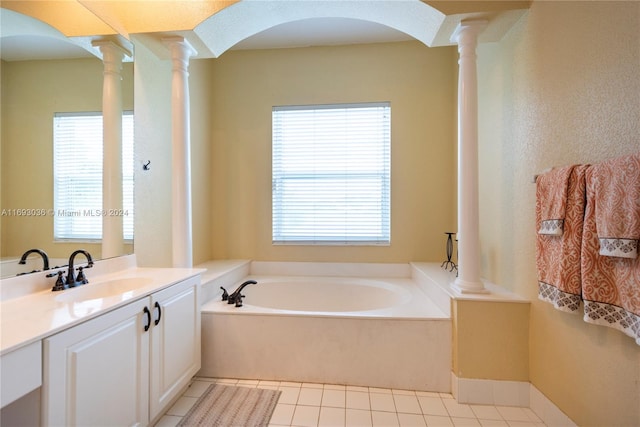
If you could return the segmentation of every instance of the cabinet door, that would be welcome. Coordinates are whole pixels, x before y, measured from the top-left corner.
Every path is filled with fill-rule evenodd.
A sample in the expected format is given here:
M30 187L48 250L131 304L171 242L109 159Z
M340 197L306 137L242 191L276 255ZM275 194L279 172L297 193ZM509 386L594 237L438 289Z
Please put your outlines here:
M151 316L143 311L147 306L150 311L150 298L145 298L86 322L44 340L44 380L42 396L43 424L49 426L94 426L98 425L123 426L148 425L148 385L149 333L144 330L149 323Z
M150 419L152 420L180 393L200 367L201 358L200 339L200 316L199 295L200 279L198 275L152 295L152 303L153 323L151 329L150 409Z

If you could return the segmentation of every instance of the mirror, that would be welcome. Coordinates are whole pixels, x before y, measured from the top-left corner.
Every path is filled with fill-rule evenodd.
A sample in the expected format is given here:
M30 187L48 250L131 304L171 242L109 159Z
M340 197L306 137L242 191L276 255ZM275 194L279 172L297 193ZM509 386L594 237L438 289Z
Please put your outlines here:
M29 255L26 266L17 264L21 255L31 248L39 248L48 254L50 267L66 265L70 252L80 248L88 250L96 261L101 258L101 241L54 241L53 224L55 216L53 170L53 119L55 113L101 112L103 91L103 62L99 57L63 36L52 27L25 15L1 8L0 42L1 112L0 129L1 167L0 190L0 275L5 278L20 273L43 269L43 260L36 254ZM124 62L122 70L122 105L124 111L133 111L133 62ZM133 239L125 242L122 254L133 253ZM80 167L86 159L79 154L72 162Z

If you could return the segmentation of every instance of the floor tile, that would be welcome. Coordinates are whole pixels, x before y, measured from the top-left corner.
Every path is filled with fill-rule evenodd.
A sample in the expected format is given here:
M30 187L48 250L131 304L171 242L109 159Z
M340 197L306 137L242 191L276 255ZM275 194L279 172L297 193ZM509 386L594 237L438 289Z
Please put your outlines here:
M406 427L545 427L541 420L530 408L503 406L459 404L450 393L442 393L368 387L312 383L225 379L195 377L183 394L153 427L174 427L212 383L274 389L282 391L269 425L271 427L287 426L292 427L363 427L378 426L391 427L395 426Z
M419 396L436 397L440 397L440 393L436 392L417 391L416 390L416 395Z
M195 404L198 399L199 398L193 397L181 396L166 413L166 415L183 416L187 413L190 408Z
M392 394L392 390L390 389L385 388L369 387L369 392L373 393L377 393Z
M297 405L316 406L320 406L322 401L323 389L311 388L301 388L299 393Z
M216 379L216 381L217 383L234 385L237 384L238 380L237 379L233 379L219 378L220 379Z
M324 385L321 383L302 383L301 387L302 386L304 388L324 388Z
M444 404L451 417L468 418L475 418L475 415L469 405L459 403L453 399L443 399Z
M343 385L336 385L328 384L324 384L323 388L326 390L328 389L331 390L342 390L342 391L346 390L347 386Z
M320 408L320 413L318 427L341 427L345 426L345 422L346 412L345 408L325 407Z
M427 425L425 420L423 416L417 414L397 413L400 427L426 427Z
M280 386L280 382L278 381L268 381L260 380L258 386L274 386L278 387Z
M297 404L299 394L301 389L294 387L279 387L279 390L282 392L279 398L278 403L289 404Z
M447 416L424 415L424 417L428 427L453 427L453 423L451 419Z
M378 427L376 426L385 427L399 427L399 423L397 413L393 412L371 411L372 423L373 427Z
M396 411L400 413L422 414L421 408L418 401L417 397L413 394L394 394L393 398L395 403Z
M444 405L443 401L440 397L418 396L418 400L421 407L422 413L426 415L449 416L449 414Z
M470 405L472 410L478 419L489 420L503 420L503 418L500 414L495 406L487 405Z
M199 397L214 383L202 381L193 381L185 391L182 396L195 397Z
M529 422L533 421L529 418L529 415L525 412L523 408L518 407L500 406L496 406L497 410L504 419L508 421L520 421Z
M346 426L368 427L372 426L371 412L369 410L349 409L345 409Z
M372 393L369 395L371 407L371 410L391 412L396 412L393 395L389 394Z
M346 392L343 390L339 390L327 389L325 388L323 393L321 406L325 407L329 407L346 408Z
M284 381L279 383L280 386L292 387L296 387L300 388L302 385L302 383L298 382L292 382Z
M317 427L319 418L320 407L316 406L308 406L296 405L291 425L299 427Z
M460 417L451 417L452 422L455 427L481 427L481 425L478 420L474 418Z
M529 408L522 408L524 411L528 416L531 422L532 421L538 423L542 423L542 420Z
M395 395L410 395L414 396L416 395L415 391L410 390L396 389L392 389L392 393Z
M370 410L369 393L360 392L354 391L346 391L346 407L352 409L361 409Z
M156 424L155 423L154 427L176 427L181 420L182 420L182 416L178 416L164 415L164 416L160 418Z
M295 405L285 404L278 403L275 408L269 424L278 425L284 425L289 426L291 423L295 409Z
M506 421L502 420L498 420L492 419L488 420L484 419L479 419L479 421L482 427L509 427L508 423Z

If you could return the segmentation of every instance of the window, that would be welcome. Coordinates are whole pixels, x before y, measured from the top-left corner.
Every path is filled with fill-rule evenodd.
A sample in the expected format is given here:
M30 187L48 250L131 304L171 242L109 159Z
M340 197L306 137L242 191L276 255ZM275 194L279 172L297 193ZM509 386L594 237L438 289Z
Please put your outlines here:
M103 121L101 113L55 113L54 121L54 240L100 240L102 236L102 201ZM122 141L123 193L123 236L125 240L133 240L133 112L124 112L122 121L123 133Z
M275 107L272 111L272 237L275 244L390 244L390 103L367 103L363 104Z

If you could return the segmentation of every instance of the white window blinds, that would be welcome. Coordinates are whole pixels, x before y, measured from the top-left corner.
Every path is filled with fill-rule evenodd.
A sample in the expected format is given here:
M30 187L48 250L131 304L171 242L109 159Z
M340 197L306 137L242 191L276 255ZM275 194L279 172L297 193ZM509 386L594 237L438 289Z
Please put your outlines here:
M327 244L390 244L390 103L367 103L361 104L273 107L272 114L272 236L274 243Z
M107 213L102 211L103 118L101 113L55 113L54 118L54 240L98 240L102 238L102 216ZM123 192L123 239L133 240L133 114L125 111L122 122L123 132L122 142Z

